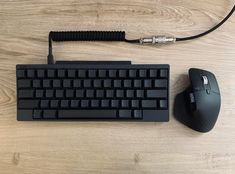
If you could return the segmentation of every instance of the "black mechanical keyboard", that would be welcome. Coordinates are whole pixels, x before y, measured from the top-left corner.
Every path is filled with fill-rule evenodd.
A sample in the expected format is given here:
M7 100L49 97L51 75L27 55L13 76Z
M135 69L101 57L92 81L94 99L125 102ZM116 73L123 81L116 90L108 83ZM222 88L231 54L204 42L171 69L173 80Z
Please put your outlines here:
M69 62L58 62L55 64L21 65L16 65L17 87L17 120L21 121L32 120L110 120L147 121L158 121L163 122L169 120L169 65L149 65L131 64L131 62L102 62L97 61L93 62L80 62L73 61Z

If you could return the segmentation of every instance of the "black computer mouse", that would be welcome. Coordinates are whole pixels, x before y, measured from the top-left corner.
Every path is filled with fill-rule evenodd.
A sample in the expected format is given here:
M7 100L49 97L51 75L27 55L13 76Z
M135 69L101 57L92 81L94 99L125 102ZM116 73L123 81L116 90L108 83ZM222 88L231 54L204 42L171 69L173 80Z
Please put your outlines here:
M202 132L207 132L211 130L214 126L217 120L220 110L221 100L219 88L216 78L214 74L208 71L200 69L192 68L189 71L189 78L191 83L189 87L183 92L178 94L175 99L174 110L174 114L177 120L178 120L189 127L197 131Z

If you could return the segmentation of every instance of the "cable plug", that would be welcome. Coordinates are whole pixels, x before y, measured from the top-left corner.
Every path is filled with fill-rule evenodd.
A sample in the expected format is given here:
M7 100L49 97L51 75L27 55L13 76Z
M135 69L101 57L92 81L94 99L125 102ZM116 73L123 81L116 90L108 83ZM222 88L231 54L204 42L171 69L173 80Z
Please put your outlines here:
M175 37L169 36L151 36L153 37L140 38L139 41L140 44L147 44L158 45L171 43L175 43L176 39Z

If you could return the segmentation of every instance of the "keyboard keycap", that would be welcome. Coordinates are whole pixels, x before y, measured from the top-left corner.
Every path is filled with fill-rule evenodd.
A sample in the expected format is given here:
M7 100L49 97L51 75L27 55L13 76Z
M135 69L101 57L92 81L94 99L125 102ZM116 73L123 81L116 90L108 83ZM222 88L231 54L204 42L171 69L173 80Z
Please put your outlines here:
M137 71L135 69L131 69L130 71L129 69L129 77L133 78L137 76Z
M105 80L104 79L103 84L105 88L110 88L111 86L111 80Z
M129 98L134 98L134 90L126 90L126 97Z
M59 100L51 100L50 103L50 107L53 108L58 108L59 106Z
M57 97L55 98L63 98L64 96L64 90L56 90L55 96Z
M26 77L25 70L17 70L16 72L16 76L19 78L25 78Z
M109 98L113 98L114 96L114 90L106 90L106 97Z
M116 77L117 73L117 71L115 70L109 70L109 77L114 78Z
M123 98L124 96L124 90L116 90L116 97L119 98Z
M96 70L88 70L88 77L91 78L95 78L96 76Z
M114 80L114 87L117 88L121 88L122 84L122 81L120 80Z
M101 107L104 108L108 108L109 106L109 102L111 101L107 100L101 100Z
M76 96L77 98L81 98L84 97L84 92L86 91L82 90L76 90Z
M154 84L155 82L154 86L158 88L166 88L167 86L167 80L165 79L157 79L159 80L155 80Z
M34 78L35 76L35 71L31 69L28 69L27 72L27 77L30 78Z
M104 90L96 90L96 97L99 98L103 98L104 96Z
M147 76L147 71L145 70L139 70L139 77L144 78L148 77Z
M41 100L40 107L43 108L49 108L49 100Z
M101 88L102 86L101 80L94 80L93 85L95 88Z
M60 78L64 78L65 76L65 70L61 69L60 68L57 72L57 76Z
M18 90L18 98L33 98L34 96L34 90Z
M72 107L70 108L78 108L79 106L79 100L71 100L70 106Z
M132 87L132 81L130 80L124 80L124 86L125 88L129 88Z
M159 103L159 107L162 109L166 109L167 107L167 100L160 100Z
M142 102L142 107L145 108L156 108L157 107L157 103L156 100L144 100L140 101Z
M93 81L89 80L84 80L83 82L83 86L86 88L88 88L92 86L91 83Z
M84 108L88 108L89 106L89 100L81 100L81 107Z
M118 108L119 106L119 100L111 100L111 107L114 108Z
M28 120L32 120L33 110L25 109L18 109L17 112L17 120L24 120L22 121Z
M71 80L67 79L64 79L63 82L63 87L66 88L70 88L72 84L71 85Z
M33 110L33 119L40 119L42 116L42 110Z
M147 90L147 97L150 98L167 98L167 90Z
M99 70L98 72L98 76L102 78L106 77L107 75L107 74L106 70Z
M94 98L94 90L90 89L91 90L86 90L86 97L89 98Z
M152 80L151 80L147 79L149 80L144 80L144 87L147 88L151 88L152 86Z
M136 97L139 98L143 98L144 96L144 90L136 90Z
M99 107L99 100L91 100L91 107L96 108L94 107Z
M69 100L61 100L61 103L60 104L62 108L69 108Z
M131 118L131 110L119 110L119 118Z
M19 100L18 103L18 108L23 109L32 109L30 108L34 109L32 108L38 108L39 104L39 100Z
M86 76L86 70L78 70L78 77L83 78L87 77Z
M106 110L59 110L58 112L58 116L59 118L68 119L68 118L73 119L77 118L86 119L97 119L95 118L104 119L112 119L116 118L116 110L108 110L104 109Z
M47 70L47 76L48 78L52 78L56 77L55 74L56 73L55 70L51 69Z
M160 72L160 78L167 78L168 76L168 71L165 69L161 69Z
M53 98L54 96L54 90L46 90L46 95L45 93L46 97L47 98Z
M119 77L124 78L128 77L127 76L127 70L120 70L118 71Z
M165 115L169 112L166 110L143 110L143 120L148 121L150 121L154 119L155 121L164 122L169 121L169 117Z
M41 80L33 80L33 87L36 88L41 88Z
M142 117L142 110L134 110L133 114L134 116L134 118L141 119Z
M48 80L43 80L43 87L46 88L50 88L51 86L51 80L50 80L46 79Z
M19 88L30 88L31 86L31 80L27 79L28 80L23 79L19 79L21 80L18 80L18 85L17 83L18 87Z
M153 69L152 68L149 72L149 76L152 78L156 78L157 76L157 70Z
M81 80L73 80L73 86L74 88L78 88L81 87Z
M75 97L74 94L74 90L72 89L67 89L65 92L66 99L67 98L71 98Z
M74 70L68 70L68 77L71 78L75 78L76 76L76 71Z
M139 102L139 100L132 100L131 103L131 107L134 108L139 108L140 107Z
M43 98L44 96L44 90L38 89L37 89L35 93L35 97L38 98Z
M56 117L56 110L44 110L43 113L43 118L48 119L55 119Z
M37 70L37 77L40 78L44 78L45 76L45 70L41 69Z
M61 86L61 80L53 80L53 87L56 88L60 88Z
M142 81L140 80L134 80L134 87L137 88L141 88L142 86Z
M128 108L129 106L129 100L121 100L121 107L124 108Z

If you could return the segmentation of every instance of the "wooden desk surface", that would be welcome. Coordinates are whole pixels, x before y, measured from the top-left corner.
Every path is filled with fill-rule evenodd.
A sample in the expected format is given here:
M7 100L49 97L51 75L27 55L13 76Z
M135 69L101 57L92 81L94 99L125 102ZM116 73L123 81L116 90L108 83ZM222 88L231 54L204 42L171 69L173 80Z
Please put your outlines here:
M16 122L16 101L15 64L46 63L47 49L47 38L49 30L126 30L128 39L142 36L165 33L180 36L192 35L206 30L217 23L227 14L234 4L234 0L200 0L196 1L182 0L160 0L156 1L148 0L134 0L130 2L115 0L111 1L85 0L76 1L72 0L39 0L35 1L17 0L1 0L0 5L0 138L0 174L24 173L31 174L53 173L58 174L98 173L117 174L131 173L136 174L146 173L176 174L196 174L200 173L207 174L235 174L235 48L235 15L226 24L213 33L201 39L178 44L159 47L134 45L126 43L67 43L55 44L54 55L58 60L130 60L134 63L166 63L171 65L171 112L174 96L188 85L186 74L189 67L196 67L210 70L216 74L222 94L222 106L218 121L214 129L206 134L197 133L177 122L171 113L170 123L77 122Z

